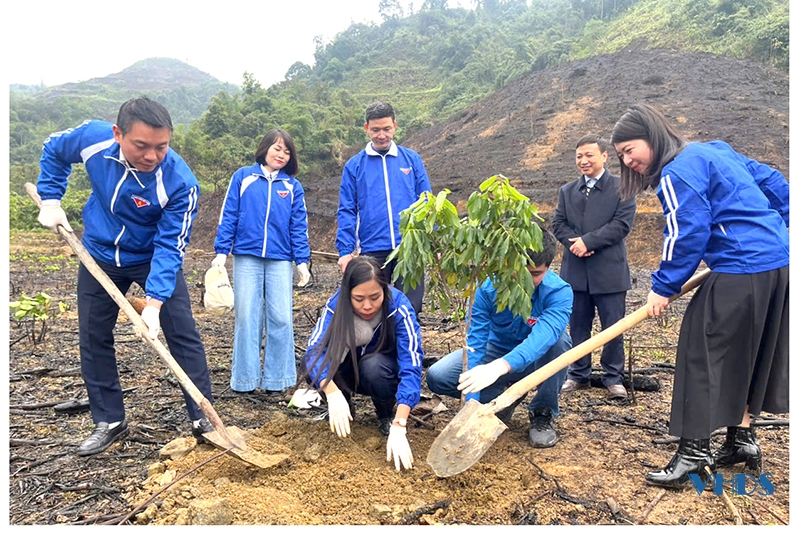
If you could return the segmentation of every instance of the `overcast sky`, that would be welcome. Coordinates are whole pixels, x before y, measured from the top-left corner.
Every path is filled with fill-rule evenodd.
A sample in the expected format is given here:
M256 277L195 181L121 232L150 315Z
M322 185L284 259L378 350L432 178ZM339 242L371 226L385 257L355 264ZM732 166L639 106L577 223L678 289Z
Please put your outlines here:
M352 23L382 22L378 10L379 0L260 0L187 1L183 0L44 0L8 2L2 10L4 20L1 39L6 42L2 77L7 84L44 84L48 86L81 81L118 72L140 60L152 57L169 57L183 61L225 82L241 84L244 71L250 72L265 87L282 80L289 67L297 61L314 64L314 36L322 36L327 43ZM470 1L451 0L449 6L472 5ZM416 0L414 9L418 10L424 0ZM406 9L410 0L399 0Z
M4 8L3 38L8 44L3 62L8 83L54 85L85 80L118 72L140 60L152 57L169 57L183 61L225 82L241 84L244 71L252 73L265 87L282 79L290 66L297 61L313 64L314 37L318 35L329 41L353 22L379 22L378 0L296 0L280 1L227 0L210 2L177 0L45 0L16 2Z

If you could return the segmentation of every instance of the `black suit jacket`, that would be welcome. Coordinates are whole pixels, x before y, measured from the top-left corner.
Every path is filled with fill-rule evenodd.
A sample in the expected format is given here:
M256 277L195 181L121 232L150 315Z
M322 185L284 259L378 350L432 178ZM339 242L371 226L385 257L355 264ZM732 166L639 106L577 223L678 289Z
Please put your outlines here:
M630 273L627 258L625 240L633 225L636 209L635 199L621 201L619 190L620 179L606 170L587 197L585 193L585 181L583 176L559 188L559 199L552 225L555 236L564 247L560 276L577 291L599 294L622 292L631 289ZM573 255L568 248L572 245L568 238L581 237L589 251L595 251L593 255L582 258Z

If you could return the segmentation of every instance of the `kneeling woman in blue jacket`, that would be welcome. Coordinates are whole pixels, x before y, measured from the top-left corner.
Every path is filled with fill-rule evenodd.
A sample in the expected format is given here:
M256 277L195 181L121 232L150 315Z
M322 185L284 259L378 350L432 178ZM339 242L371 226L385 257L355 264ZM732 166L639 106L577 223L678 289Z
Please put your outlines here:
M298 170L297 154L291 136L283 130L273 129L264 136L256 151L256 164L239 169L233 174L220 215L215 244L216 256L211 266L224 267L227 255L234 254L233 276L235 324L231 379L231 389L240 392L249 392L259 387L269 391L281 391L295 384L297 375L295 362L292 309L293 261L297 264L301 286L308 282L310 253L306 205L302 185L293 176ZM266 332L263 367L261 361L261 342Z
M358 256L350 261L344 273L340 288L329 300L310 337L305 363L307 379L324 392L328 405L330 428L340 437L347 437L354 414L350 398L353 392L370 396L376 409L381 434L388 437L387 460L394 458L396 470L412 468L413 458L406 436L406 423L410 411L420 400L423 353L420 328L412 305L402 292L390 286L377 260L368 256Z

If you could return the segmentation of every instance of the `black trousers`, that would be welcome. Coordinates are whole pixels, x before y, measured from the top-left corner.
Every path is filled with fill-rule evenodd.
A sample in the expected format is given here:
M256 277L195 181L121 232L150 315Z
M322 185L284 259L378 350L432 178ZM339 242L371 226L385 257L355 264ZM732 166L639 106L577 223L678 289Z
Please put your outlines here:
M349 402L350 394L355 393L370 396L376 409L376 415L380 419L392 416L396 400L395 396L399 385L399 365L395 356L381 353L370 353L361 357L358 362L358 382L356 386L354 367L349 355L340 366L334 378L334 382L347 397Z
M608 294L590 294L586 292L573 291L573 307L570 319L570 334L574 347L590 338L596 309L600 319L602 331L624 318L626 305L626 291ZM604 345L601 355L601 366L604 372L602 377L602 381L605 387L623 383L623 375L625 363L623 336L621 335ZM568 378L584 383L589 381L591 373L591 354L587 354L569 367Z
M417 315L422 311L424 294L424 282L425 276L423 274L419 284L416 288L411 288L407 293L403 289L403 279L399 278L393 283L395 287L406 295L411 303ZM378 252L365 252L360 254L366 256L370 256L377 259L381 267L386 262L386 258L390 255L392 251L380 251ZM384 268L384 272L389 282L392 282L392 277L397 261L393 260Z
M122 392L118 374L113 332L120 307L82 263L79 268L77 284L81 369L88 395L92 417L95 423L122 421L125 417ZM204 348L192 314L189 295L183 273L179 270L173 296L163 303L160 318L162 331L172 356L204 396L213 404L210 379ZM118 268L96 261L124 295L134 281L144 289L150 269L150 264ZM190 420L196 420L204 417L195 401L183 390Z

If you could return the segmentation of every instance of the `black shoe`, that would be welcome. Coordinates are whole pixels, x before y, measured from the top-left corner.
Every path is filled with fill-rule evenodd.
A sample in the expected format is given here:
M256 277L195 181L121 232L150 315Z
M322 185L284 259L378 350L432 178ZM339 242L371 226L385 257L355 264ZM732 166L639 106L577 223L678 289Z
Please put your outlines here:
M113 428L109 428L109 423L105 422L98 423L90 436L82 443L77 451L78 456L88 456L103 452L118 439L128 431L128 425L124 419L120 424Z
M194 423L191 430L192 434L199 444L208 443L203 434L206 433L211 432L215 430L211 423L207 418L204 417L199 420L199 424L195 428Z
M555 446L557 439L557 435L552 422L552 411L548 408L537 408L529 412L530 425L529 436L529 441L532 446L538 448L545 448Z
M518 399L506 408L500 411L495 414L497 418L501 420L504 424L508 425L513 415L515 409L522 401L526 395L524 395Z
M709 446L709 439L685 439L681 438L678 450L664 470L656 472L649 472L646 476L646 481L654 485L669 488L684 488L691 485L689 474L696 473L706 481L708 475L705 469L707 467L713 472L716 468Z
M730 466L738 463L745 462L747 468L755 473L755 475L760 475L762 458L761 455L761 450L756 438L754 428L751 426L746 428L740 427L728 427L725 443L714 454L714 459L717 466Z
M379 418L379 425L378 429L380 433L384 436L388 436L390 432L390 428L394 417L385 417L383 418Z

